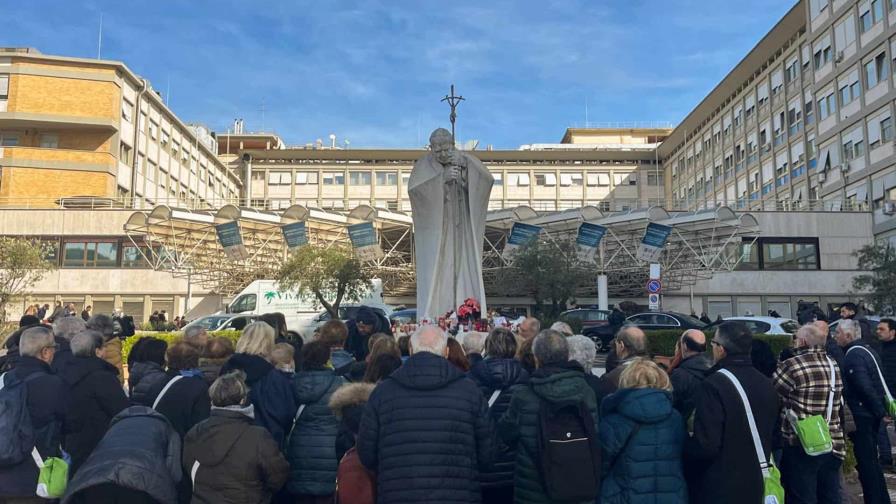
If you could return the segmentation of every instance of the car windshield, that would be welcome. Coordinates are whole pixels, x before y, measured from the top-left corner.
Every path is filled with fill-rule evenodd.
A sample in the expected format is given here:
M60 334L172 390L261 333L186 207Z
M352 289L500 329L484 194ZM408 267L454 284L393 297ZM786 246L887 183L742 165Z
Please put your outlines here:
M208 317L204 317L193 322L191 325L196 325L200 326L204 328L208 331L213 331L218 329L223 323L227 321L231 317L210 316Z
M692 325L696 327L703 327L707 325L700 320L696 318L692 317L688 315L677 313L670 313L675 316L683 322Z

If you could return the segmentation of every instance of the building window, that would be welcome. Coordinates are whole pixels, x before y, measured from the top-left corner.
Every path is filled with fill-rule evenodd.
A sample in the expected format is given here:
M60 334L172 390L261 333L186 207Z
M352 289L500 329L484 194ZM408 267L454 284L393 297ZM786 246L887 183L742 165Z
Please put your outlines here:
M268 176L268 186L287 185L291 185L292 181L291 176L291 172L270 172Z
M832 58L830 42L829 39L824 46L818 49L814 53L814 67L816 71L824 66L831 61Z
M881 82L885 80L889 73L888 62L886 58L886 54L882 52L873 59L865 64L865 70L867 86L867 89L871 89Z
M509 173L507 176L507 186L518 186L522 187L530 185L530 178L528 173Z
M760 238L753 242L754 238L745 238L741 247L741 262L737 269L744 270L820 270L818 238L774 238Z
M349 174L349 181L350 185L357 186L371 186L371 172L354 171L350 171Z
M500 186L504 185L503 184L503 175L500 173L492 173L494 181L493 187ZM406 182L404 185L407 186Z
M880 128L881 138L884 143L890 142L894 137L894 133L893 120L891 117L887 117L880 122Z
M169 142L170 138L168 133L164 131L162 131L161 136L161 145L166 146Z
M603 173L592 173L587 175L587 186L609 187L610 181L609 174Z
M345 185L345 176L344 172L329 172L323 174L323 185Z
M376 172L376 186L397 186L398 178L397 172Z
M861 88L858 79L842 87L839 89L841 106L844 106L850 103L854 100L860 97L861 93Z
M557 179L555 174L535 174L535 182L537 186L547 187L551 187L556 186Z
M153 121L150 121L149 126L149 130L150 136L152 139L156 139L158 134L158 128L159 130L158 124Z
M867 3L860 7L860 28L862 33L868 32L871 28L883 19L883 9L882 0L872 0L869 7Z
M663 185L663 177L661 173L648 172L647 177L647 184L650 186L658 186Z
M560 178L560 185L565 187L574 186L583 186L583 178L582 174L578 173L561 173Z
M318 184L318 172L296 172L294 181L296 185Z
M66 241L63 246L63 267L70 267L97 268L106 267L115 267L117 263L118 242L96 242Z
M822 97L818 102L819 115L821 120L825 119L831 115L836 113L837 107L833 92L826 96Z
M43 133L39 135L39 144L40 148L47 148L54 149L58 148L59 142L59 138L57 134Z
M130 123L133 121L134 105L126 99L122 101L122 119Z
M143 269L152 268L146 257L151 257L151 249L146 245L138 247L131 245L122 246L122 252L121 267L131 269Z
M6 132L0 131L0 147L14 147L19 145L19 134L12 132Z

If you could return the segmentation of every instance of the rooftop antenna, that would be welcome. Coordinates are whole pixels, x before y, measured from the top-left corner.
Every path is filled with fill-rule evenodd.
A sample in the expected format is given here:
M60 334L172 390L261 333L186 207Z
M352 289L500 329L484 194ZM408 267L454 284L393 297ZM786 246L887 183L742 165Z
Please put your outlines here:
M337 138L335 134L331 133L328 138L330 139L331 143L331 148L334 149L336 148L336 138Z
M101 11L100 15L99 28L98 38L97 59L101 59L102 38L103 20L103 15Z
M454 142L456 142L455 127L457 114L456 113L456 109L460 102L466 99L462 96L455 96L455 88L454 84L451 84L450 89L450 95L446 95L441 101L446 102L449 104L451 110L450 117L452 137Z

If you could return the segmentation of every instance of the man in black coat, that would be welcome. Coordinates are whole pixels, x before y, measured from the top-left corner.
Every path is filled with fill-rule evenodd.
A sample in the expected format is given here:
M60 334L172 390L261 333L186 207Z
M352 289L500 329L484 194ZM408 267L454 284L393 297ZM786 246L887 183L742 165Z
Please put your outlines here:
M673 407L679 412L686 423L695 409L697 396L710 364L706 356L706 336L701 330L692 329L684 332L676 346L676 353L681 359L671 372L670 377L673 389Z
M857 322L861 329L861 338L865 344L879 353L880 351L880 343L875 336L871 329L871 325L864 316L858 316L858 308L856 304L848 302L840 306L840 314L841 320L853 320Z
M392 336L391 326L387 318L383 315L369 307L365 306L361 306L357 311L355 318L347 322L348 332L348 337L345 343L345 349L353 354L356 361L361 362L365 360L368 353L368 340L370 336L376 333L384 333Z
M878 373L878 353L864 342L858 321L846 319L839 322L836 335L837 342L845 351L843 374L845 382L844 398L853 416L855 424L855 432L849 434L853 444L857 467L864 494L865 502L890 502L886 484L879 461L877 441L882 420L888 415L884 403L884 389Z
M60 456L59 449L64 411L64 398L66 394L66 387L60 378L53 374L50 366L56 350L53 334L47 327L38 326L24 330L20 337L18 347L21 353L15 368L4 376L2 386L11 385L15 382L24 382L27 396L26 407L30 417L38 452L42 458ZM35 494L38 470L30 452L20 463L9 466L0 466L0 503L7 499L39 499Z
M687 440L684 451L685 463L695 475L695 486L690 489L691 501L698 503L754 504L762 501L764 487L762 474L744 404L735 386L720 370L724 369L733 374L740 383L749 401L766 459L770 457L778 409L778 398L771 381L752 366L750 355L752 343L752 334L747 326L739 322L724 322L718 328L712 341L714 366L701 385L696 404L693 437Z
M379 384L370 396L361 421L357 449L361 462L377 474L377 502L381 504L450 502L461 503L477 503L481 501L479 471L489 469L494 456L494 426L488 411L487 401L474 383L447 361L447 337L437 326L423 326L411 338L411 356L404 365Z
M611 351L618 357L618 363L609 371L600 377L596 394L597 405L600 405L603 399L618 390L619 379L623 370L632 360L647 355L646 336L641 329L635 326L624 326L616 335Z
M95 331L87 330L76 335L71 342L71 347L74 357L61 376L70 389L66 409L63 431L64 437L63 446L71 456L70 474L75 474L105 434L112 418L128 406L128 401L119 381L117 368L101 358L103 341L102 335Z
M889 318L884 318L879 321L876 331L881 348L880 353L882 371L887 386L892 393L896 388L896 321ZM883 466L893 466L892 449L889 441L888 426L883 423L879 437L880 461Z

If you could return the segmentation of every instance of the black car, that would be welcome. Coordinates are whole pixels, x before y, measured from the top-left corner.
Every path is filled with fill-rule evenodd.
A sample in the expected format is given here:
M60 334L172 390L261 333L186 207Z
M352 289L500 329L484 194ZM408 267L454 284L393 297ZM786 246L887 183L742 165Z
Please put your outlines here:
M646 312L630 316L626 320L626 325L633 325L645 330L658 330L679 329L682 331L690 329L697 329L701 330L705 328L706 324L699 320L691 316L676 312Z

